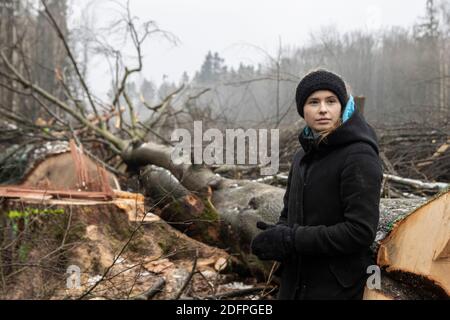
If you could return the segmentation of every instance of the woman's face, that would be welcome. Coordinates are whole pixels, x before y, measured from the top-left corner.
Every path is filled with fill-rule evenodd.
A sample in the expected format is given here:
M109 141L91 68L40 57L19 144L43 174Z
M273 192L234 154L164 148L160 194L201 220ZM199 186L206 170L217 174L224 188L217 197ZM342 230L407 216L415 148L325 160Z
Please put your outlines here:
M318 132L322 132L331 129L337 125L340 118L342 107L336 95L332 91L326 90L318 90L309 96L304 106L304 119L309 127Z

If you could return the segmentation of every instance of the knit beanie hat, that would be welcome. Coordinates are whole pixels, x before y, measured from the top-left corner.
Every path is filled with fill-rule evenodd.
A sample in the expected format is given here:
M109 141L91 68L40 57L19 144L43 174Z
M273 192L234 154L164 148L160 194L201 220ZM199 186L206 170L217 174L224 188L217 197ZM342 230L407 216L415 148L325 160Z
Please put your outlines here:
M297 109L299 114L303 119L304 115L303 108L309 96L316 91L321 90L329 90L335 93L342 107L342 111L344 109L347 103L348 97L346 86L342 78L335 74L326 70L320 69L321 70L314 71L306 75L300 82L297 88L296 93L296 99Z

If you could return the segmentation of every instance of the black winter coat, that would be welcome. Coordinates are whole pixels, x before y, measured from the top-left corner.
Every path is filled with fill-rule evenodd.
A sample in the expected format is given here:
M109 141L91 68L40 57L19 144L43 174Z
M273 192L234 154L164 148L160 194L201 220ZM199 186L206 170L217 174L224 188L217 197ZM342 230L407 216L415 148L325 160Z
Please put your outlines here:
M278 299L361 299L367 277L367 266L374 264L370 247L375 238L379 219L379 206L382 177L382 169L379 157L376 134L357 110L348 120L318 145L302 133L299 137L302 148L295 154L289 175L287 188L284 198L284 206L278 222L290 226L299 225L295 234L295 253L290 260L281 263L281 281Z

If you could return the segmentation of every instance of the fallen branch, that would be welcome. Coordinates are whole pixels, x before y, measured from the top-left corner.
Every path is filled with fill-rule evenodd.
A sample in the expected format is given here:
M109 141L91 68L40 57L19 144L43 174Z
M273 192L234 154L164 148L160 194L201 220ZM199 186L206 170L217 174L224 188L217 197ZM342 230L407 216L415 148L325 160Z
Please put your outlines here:
M163 278L159 278L155 284L147 291L133 298L133 300L149 300L153 298L156 294L160 292L165 285L165 279Z
M198 256L198 250L195 255L195 256L192 269L183 286L179 291L174 298L174 300L178 300L184 292L189 284L192 278L195 273L196 268L197 264Z
M255 180L257 182L269 184L275 181L286 185L288 180L288 175L286 174L276 174L278 175L269 176Z
M450 187L450 184L446 183L436 182L424 182L419 180L404 178L397 176L386 174L384 174L383 177L389 181L394 182L412 187L418 189L422 189L434 191L441 191L446 189Z

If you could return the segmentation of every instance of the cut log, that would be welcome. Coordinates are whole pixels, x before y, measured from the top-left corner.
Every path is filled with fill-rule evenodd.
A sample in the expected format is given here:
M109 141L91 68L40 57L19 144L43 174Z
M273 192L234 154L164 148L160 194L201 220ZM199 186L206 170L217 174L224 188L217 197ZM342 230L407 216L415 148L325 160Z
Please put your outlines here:
M33 164L21 183L21 186L38 188L42 190L48 189L57 190L71 190L94 191L107 191L105 188L120 190L118 181L114 174L106 171L97 163L74 146L73 145L71 151L68 152L50 155Z
M122 158L129 167L138 168L152 164L169 170L177 180L181 182L183 186L192 192L205 192L208 186L213 185L222 179L219 175L214 174L211 170L198 165L182 164L174 164L171 159L174 151L173 147L157 144L152 142L148 142L136 148L131 145L122 153Z
M160 216L171 225L195 239L205 243L227 249L237 255L247 266L252 272L269 274L271 263L263 263L250 253L250 245L252 238L257 234L256 222L262 220L275 223L282 208L283 189L247 180L235 180L216 177L214 186L205 185L202 189L207 191L199 193L189 193L184 187L185 180L179 182L174 176L170 179L159 174L152 174L152 169L147 167L141 176L146 193L155 197L155 193L159 199L165 198L174 200L172 204L164 207ZM156 185L159 191L155 192L155 187ZM169 190L175 190L174 195ZM202 169L204 174L206 169Z
M183 186L168 170L152 166L147 166L141 171L140 176L141 181L145 187L145 195L161 208L159 216L174 227L191 237L197 240L205 242L211 245L219 246L220 241L219 232L220 228L218 215L210 201L211 189L207 186L206 192L195 194Z
M377 264L396 278L415 286L423 286L437 291L438 295L450 296L450 261L449 252L450 230L450 192L445 192L421 206L393 225L391 232L380 243L377 255Z
M411 199L407 198L382 198L380 201L380 216L378 228L373 250L375 254L378 250L378 247L381 241L387 237L387 236L392 230L396 222L400 221L409 215L428 201L427 198L415 198Z

